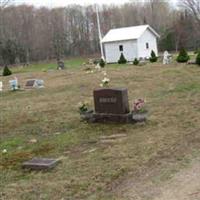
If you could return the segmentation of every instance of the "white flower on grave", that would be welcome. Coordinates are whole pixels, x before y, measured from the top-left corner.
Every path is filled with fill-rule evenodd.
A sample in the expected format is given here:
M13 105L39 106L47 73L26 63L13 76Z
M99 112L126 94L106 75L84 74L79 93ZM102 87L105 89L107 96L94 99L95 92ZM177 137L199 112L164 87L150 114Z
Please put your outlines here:
M107 83L111 82L110 81L110 79L105 77L102 81L104 84Z
M101 87L106 86L108 86L108 85L110 81L110 79L106 77L104 77L104 79L102 81L102 86L100 84Z
M90 74L95 72L93 70L89 70L85 72L87 73L85 74Z
M101 82L100 87L103 87L103 84Z
M80 113L84 113L84 112L88 111L88 109L89 103L86 101L82 102L79 102L78 107Z
M3 153L7 153L7 149L3 149L2 152Z
M33 143L37 143L37 139L32 139L28 142Z
M61 133L60 132L56 132L55 135L60 135Z

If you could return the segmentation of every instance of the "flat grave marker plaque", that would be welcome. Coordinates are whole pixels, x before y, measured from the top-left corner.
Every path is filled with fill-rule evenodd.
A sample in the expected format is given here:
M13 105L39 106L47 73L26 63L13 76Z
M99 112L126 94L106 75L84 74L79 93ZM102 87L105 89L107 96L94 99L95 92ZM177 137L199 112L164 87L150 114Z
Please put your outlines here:
M23 163L22 166L24 169L39 170L46 170L54 168L58 163L61 160L56 159L42 158L34 158L30 160Z
M26 88L43 88L44 86L44 81L39 79L31 79L33 80L28 80L25 85Z

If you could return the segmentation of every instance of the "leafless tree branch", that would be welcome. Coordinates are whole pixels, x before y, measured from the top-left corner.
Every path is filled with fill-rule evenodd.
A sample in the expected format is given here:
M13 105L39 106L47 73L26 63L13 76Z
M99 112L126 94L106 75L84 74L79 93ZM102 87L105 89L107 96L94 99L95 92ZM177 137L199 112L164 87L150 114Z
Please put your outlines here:
M11 1L13 0L0 0L0 8L2 9L9 5L9 3L13 2Z
M200 1L198 0L183 0L179 3L192 14L198 22L200 25Z

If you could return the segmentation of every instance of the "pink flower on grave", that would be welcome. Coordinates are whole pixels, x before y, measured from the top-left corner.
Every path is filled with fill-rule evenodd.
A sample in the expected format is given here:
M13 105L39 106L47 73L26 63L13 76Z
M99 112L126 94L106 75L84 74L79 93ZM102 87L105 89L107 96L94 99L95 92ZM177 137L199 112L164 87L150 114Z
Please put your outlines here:
M134 101L133 106L133 111L136 112L143 112L144 110L145 105L145 101L142 99L138 99Z

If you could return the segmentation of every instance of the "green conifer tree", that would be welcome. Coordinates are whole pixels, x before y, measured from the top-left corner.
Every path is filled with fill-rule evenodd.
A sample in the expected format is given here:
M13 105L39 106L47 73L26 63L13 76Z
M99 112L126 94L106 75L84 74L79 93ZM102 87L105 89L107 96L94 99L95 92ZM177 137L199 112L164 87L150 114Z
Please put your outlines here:
M101 57L99 64L103 69L105 66L105 62Z
M134 65L138 65L139 63L139 61L136 57L133 62Z
M11 70L9 69L7 65L6 65L3 70L3 76L8 76L12 74Z
M187 52L184 48L182 48L179 53L178 57L177 57L176 61L180 63L184 63L188 61L190 58Z
M196 58L196 64L199 65L200 65L200 51L199 51Z
M151 61L149 62L153 62L151 63L156 62L157 62L157 58L158 59L154 51L152 49L151 54L151 56L149 60Z
M127 62L127 61L124 56L122 52L121 55L118 61L118 64L126 64Z

